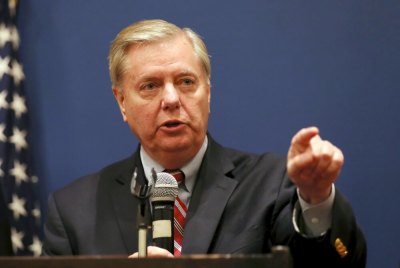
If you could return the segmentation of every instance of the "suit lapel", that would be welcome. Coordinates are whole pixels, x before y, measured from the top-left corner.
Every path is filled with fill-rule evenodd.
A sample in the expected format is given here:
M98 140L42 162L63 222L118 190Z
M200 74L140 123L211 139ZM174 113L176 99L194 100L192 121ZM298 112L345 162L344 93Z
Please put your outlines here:
M207 253L208 251L225 207L238 182L227 175L234 167L233 163L226 157L222 148L209 137L210 143L200 169L191 199L187 216L185 222L185 226L183 246L183 254Z
M114 186L111 192L112 207L114 211L119 228L121 237L123 241L128 254L130 254L137 251L138 236L137 235L137 215L139 200L130 192L130 186L134 167L138 167L138 180L144 180L144 174L138 150L135 154L133 160L132 157L128 167L121 172L120 175L115 178ZM146 214L150 217L150 209L148 205ZM151 223L150 219L148 222Z
M231 178L230 173L233 170L234 166L222 147L217 144L209 137L209 146L206 153L199 172L191 199L189 208L186 219L185 226L183 246L183 254L204 253L208 252L219 222L229 198L237 185L237 181ZM131 180L134 167L138 167L139 179L145 178L142 164L140 158L139 150L137 150L133 158L128 159L123 165L119 166L119 170L110 170L109 174L102 174L106 177L114 179L109 190L112 214L115 215L117 225L120 231L120 236L128 254L137 251L137 228L136 224L138 203L138 199L131 194L130 189ZM150 232L148 238L148 242L152 241ZM147 215L151 215L149 209Z

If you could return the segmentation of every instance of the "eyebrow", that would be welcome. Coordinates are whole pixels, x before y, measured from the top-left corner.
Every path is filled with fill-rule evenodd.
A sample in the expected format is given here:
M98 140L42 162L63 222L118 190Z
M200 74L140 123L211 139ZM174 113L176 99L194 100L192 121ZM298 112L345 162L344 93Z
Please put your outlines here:
M145 74L137 76L136 75L132 75L132 79L141 81L146 80L158 79L160 72L162 75L163 71L159 72L160 71L150 74ZM195 72L188 70L183 70L185 71L172 72L173 76L193 76L197 78L198 76Z
M177 74L182 75L194 75L194 72L189 70L183 70L185 71L181 71Z

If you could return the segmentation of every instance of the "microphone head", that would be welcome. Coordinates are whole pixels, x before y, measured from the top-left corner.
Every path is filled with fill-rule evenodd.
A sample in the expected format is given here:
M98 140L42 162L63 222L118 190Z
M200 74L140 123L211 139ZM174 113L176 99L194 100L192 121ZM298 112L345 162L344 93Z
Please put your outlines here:
M151 202L158 201L170 201L174 202L178 194L178 184L175 178L170 174L165 172L160 172L162 173L157 173L157 179L153 189L153 192L150 198Z

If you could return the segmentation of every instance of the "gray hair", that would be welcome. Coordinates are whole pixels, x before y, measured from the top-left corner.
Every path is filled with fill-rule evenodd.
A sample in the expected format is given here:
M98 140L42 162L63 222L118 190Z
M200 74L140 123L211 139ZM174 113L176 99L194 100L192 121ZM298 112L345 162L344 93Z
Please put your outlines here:
M129 64L127 54L129 49L132 45L143 44L147 44L169 38L177 35L182 34L189 40L193 47L194 52L199 59L209 81L211 74L211 66L209 57L206 46L199 35L189 28L181 28L171 23L161 20L144 20L135 23L123 29L112 42L109 53L109 69L112 85L114 87L121 88L123 78L127 71Z

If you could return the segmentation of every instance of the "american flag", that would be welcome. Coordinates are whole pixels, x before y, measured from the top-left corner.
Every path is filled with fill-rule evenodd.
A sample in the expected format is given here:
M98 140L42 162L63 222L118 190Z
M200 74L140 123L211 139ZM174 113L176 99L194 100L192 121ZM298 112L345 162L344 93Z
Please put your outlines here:
M41 254L41 212L38 200L38 177L33 175L28 143L27 139L28 133L28 110L23 86L25 77L18 53L20 42L18 31L16 25L17 0L0 0L0 182L3 188L6 205L8 209L8 217L11 228L11 236L12 248L15 255L32 255L37 256Z

